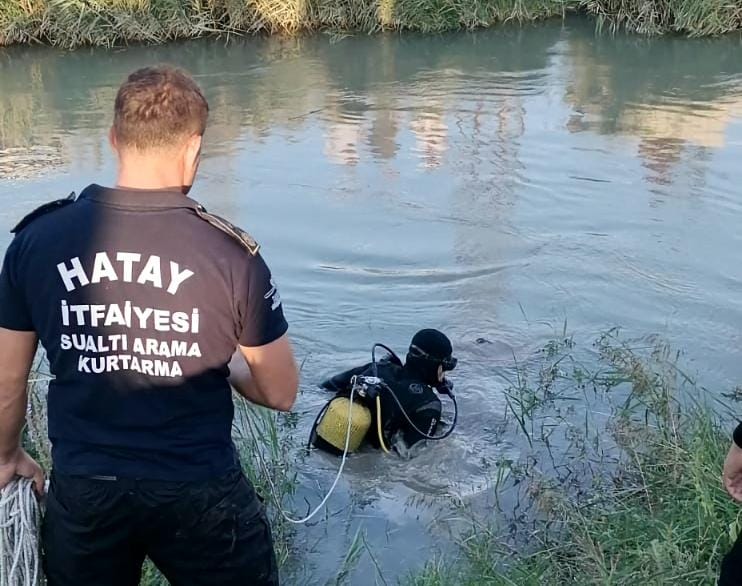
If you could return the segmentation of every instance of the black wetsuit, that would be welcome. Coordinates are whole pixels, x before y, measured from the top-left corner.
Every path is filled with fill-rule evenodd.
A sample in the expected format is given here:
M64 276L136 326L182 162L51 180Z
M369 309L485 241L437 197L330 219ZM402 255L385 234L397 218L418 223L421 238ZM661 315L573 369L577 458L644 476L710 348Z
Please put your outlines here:
M434 435L440 421L442 410L441 402L434 388L421 381L420 377L411 369L387 359L378 362L378 376L388 385L399 401L399 404L389 391L381 391L380 397L381 401L382 434L386 445L391 446L398 432L408 447L425 438L415 430L402 412L402 407L416 427L428 435ZM356 375L373 376L373 365L370 363L338 374L322 383L322 388L334 392L339 396L348 396L351 389L351 378ZM359 400L368 406L373 416L372 426L366 438L374 447L380 447L377 430L377 412L375 403L355 396L354 401Z

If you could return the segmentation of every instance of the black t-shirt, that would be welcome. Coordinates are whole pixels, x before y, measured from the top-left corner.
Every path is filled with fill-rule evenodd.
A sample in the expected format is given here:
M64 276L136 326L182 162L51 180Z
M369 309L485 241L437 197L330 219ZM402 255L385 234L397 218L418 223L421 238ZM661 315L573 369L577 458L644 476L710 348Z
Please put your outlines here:
M240 466L231 437L233 410L227 365L238 344L254 348L275 341L288 331L279 294L263 257L196 215L198 204L176 191L147 191L112 189L91 185L73 203L40 216L19 231L7 250L0 278L0 328L36 332L47 354L54 380L50 383L48 401L49 430L55 470L67 474L100 475L163 480L197 481L225 474Z

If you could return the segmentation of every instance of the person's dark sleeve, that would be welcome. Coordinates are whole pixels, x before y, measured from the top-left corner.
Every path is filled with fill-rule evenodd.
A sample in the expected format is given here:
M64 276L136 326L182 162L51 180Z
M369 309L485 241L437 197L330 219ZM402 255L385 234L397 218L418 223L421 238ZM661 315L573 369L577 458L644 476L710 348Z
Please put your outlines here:
M7 249L0 274L0 327L17 331L34 331L30 310L21 281L19 252L20 246L18 238L15 238Z
M366 371L370 367L370 363L366 365L359 366L337 374L321 383L320 387L328 391L338 393L348 393L350 390L350 382L353 376L359 375Z
M440 421L442 411L442 407L439 400L435 399L421 406L409 415L416 428L428 435L434 436ZM402 422L403 436L405 443L410 446L426 438L410 425L405 417Z
M275 341L284 335L288 329L288 325L284 316L280 294L268 266L260 255L256 255L248 261L244 278L242 290L234 292L239 296L238 303L239 334L239 344L248 347L256 347L265 345Z

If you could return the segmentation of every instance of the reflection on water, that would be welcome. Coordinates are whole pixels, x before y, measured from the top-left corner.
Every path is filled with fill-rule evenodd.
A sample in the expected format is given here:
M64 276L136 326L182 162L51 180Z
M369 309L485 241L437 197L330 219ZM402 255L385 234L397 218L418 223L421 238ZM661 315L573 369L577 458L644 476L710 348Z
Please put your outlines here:
M0 178L7 179L28 180L43 174L62 170L65 164L60 146L40 146L14 147L7 148L0 151Z
M685 350L706 383L723 389L736 383L742 374L736 355L742 329L742 268L736 260L741 234L742 67L737 40L638 39L626 36L596 37L590 24L575 20L522 29L504 28L474 34L360 37L334 42L324 38L189 42L166 47L62 53L43 48L0 50L0 227L8 228L31 207L95 181L110 182L114 168L105 142L115 90L127 72L146 63L166 61L186 65L204 86L212 108L201 178L194 196L256 233L279 280L300 357L305 359L303 394L298 406L303 433L325 398L312 384L335 370L366 360L372 341L385 341L400 351L418 327L439 327L450 333L461 361L455 375L462 413L459 431L441 445L427 446L410 461L365 454L350 461L341 495L332 501L329 524L300 530L310 556L300 584L333 576L358 526L363 525L388 580L428 556L436 542L427 530L433 514L412 505L456 491L476 493L487 477L487 461L518 448L501 435L503 368L528 357L565 318L571 330L587 337L617 324L636 334L658 333ZM304 497L316 499L316 486L327 486L338 462L313 455L303 469ZM374 583L371 561L364 560L353 584Z
M405 132L414 140L411 150L424 170L439 167L449 147L450 121L460 132L463 122L472 124L478 147L494 137L478 140L482 116L496 112L503 126L526 127L518 96L544 92L546 75L567 78L563 101L571 110L563 127L570 132L620 133L638 138L637 152L654 179L664 184L686 154L698 155L688 146L714 150L726 146L726 130L742 113L738 79L742 66L735 58L735 41L670 40L660 42L629 38L594 38L575 23L580 33L551 26L534 31L507 31L496 37L491 33L443 37L434 51L430 40L389 37L345 40L333 46L314 39L275 39L223 46L200 43L171 48L138 49L117 53L85 51L65 55L40 49L4 49L0 56L3 91L0 95L0 146L4 161L2 177L9 177L22 148L34 147L26 155L32 168L36 152L56 153L55 162L91 154L80 150L102 140L117 82L132 67L164 56L195 71L208 92L213 111L209 135L213 154L221 154L248 137L260 143L279 127L295 132L321 119L327 160L354 167L363 155L380 161L396 158ZM75 72L93 63L93 72L80 78ZM21 160L12 178L23 178L23 164ZM82 129L94 130L95 135L78 136ZM427 45L426 50L413 55L419 45ZM498 104L508 93L512 102ZM96 149L95 158L107 155Z
M451 132L463 133L463 125L472 125L473 147L508 148L508 141L480 132L482 118L495 113L503 129L526 126L520 96L544 93L547 78L564 78L563 105L570 109L563 128L568 131L624 134L637 139L636 153L644 163L648 181L668 186L677 169L710 149L724 149L727 129L742 113L738 76L742 67L734 57L737 43L731 41L676 40L652 42L645 39L593 37L575 23L579 32L551 26L534 31L508 31L496 37L488 33L437 38L440 48L423 39L398 38L348 39L333 46L314 39L271 39L258 43L222 45L188 44L177 48L135 49L122 53L80 52L64 55L37 49L4 49L0 56L3 93L0 97L0 177L17 180L45 169L51 173L57 164L91 156L100 164L106 153L100 149L117 81L133 66L165 56L194 70L207 89L213 112L209 134L212 156L240 153L239 144L246 139L261 143L279 128L292 133L321 122L325 156L329 162L353 167L365 157L379 161L397 158L401 144L407 144L423 170L439 168L449 149ZM75 72L91 66L93 72L80 78Z

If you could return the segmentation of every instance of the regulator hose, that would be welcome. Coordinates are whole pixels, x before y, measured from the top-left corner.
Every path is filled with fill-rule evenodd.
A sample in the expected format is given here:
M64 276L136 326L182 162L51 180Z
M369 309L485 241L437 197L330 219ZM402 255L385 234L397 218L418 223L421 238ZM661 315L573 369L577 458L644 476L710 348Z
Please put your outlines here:
M451 393L446 393L454 403L454 419L449 429L442 436L432 436L422 431L414 424L394 392L386 383L382 381L381 387L390 393L396 402L407 421L416 432L426 439L433 441L439 441L448 438L454 430L456 426L458 417L458 408L455 396ZM375 343L372 348L372 365L374 377L378 378L378 369L375 352L377 347L383 348L391 355L393 361L402 366L402 362L393 350L381 343ZM381 417L380 402L377 396L377 422ZM388 453L381 438L381 433L379 429L379 438L384 449Z
M307 452L311 451L312 442L315 436L317 428L322 417L328 409L331 403L334 399L334 397L328 401L322 408L315 419L310 431L309 438L306 448Z
M425 439L433 441L439 441L448 438L454 430L457 424L458 414L458 409L456 400L454 396L450 394L448 395L454 404L454 419L448 430L443 434L439 436L432 436L422 431L414 424L402 405L400 401L392 389L386 384L386 383L382 383L382 387L384 390L389 392L396 402L405 418L412 428Z
M372 349L372 361L373 375L378 378L378 370L376 357L375 352L377 347L383 348L385 350L389 353L394 363L401 367L403 364L401 360L395 352L387 346L383 344L379 343L375 343Z
M300 519L293 518L288 515L282 507L280 501L277 496L278 492L274 484L270 474L270 470L260 450L256 450L256 454L260 465L273 495L276 507L279 512L286 521L292 524L305 524L320 512L327 502L333 493L340 479L345 466L349 448L352 423L352 410L356 387L354 379L349 396L348 419L348 424L345 439L345 444L340 465L334 480L331 486L325 496L312 512L305 517ZM257 435L248 417L247 422L249 432L257 444Z

